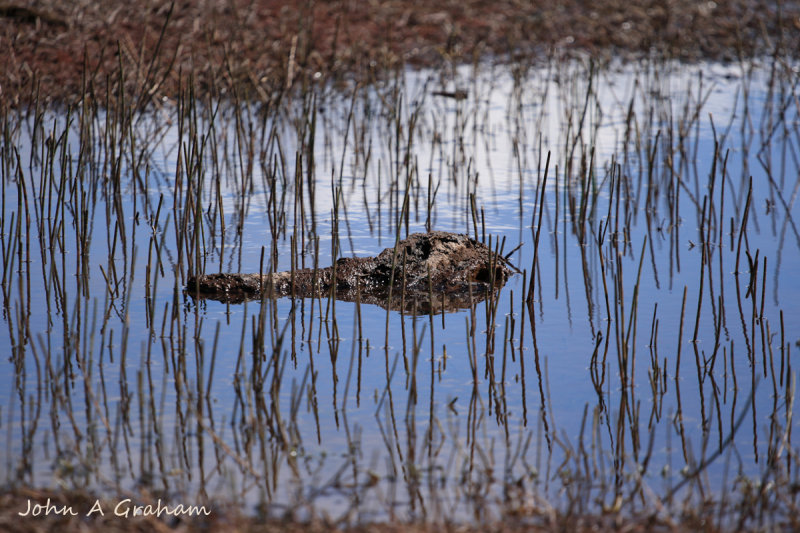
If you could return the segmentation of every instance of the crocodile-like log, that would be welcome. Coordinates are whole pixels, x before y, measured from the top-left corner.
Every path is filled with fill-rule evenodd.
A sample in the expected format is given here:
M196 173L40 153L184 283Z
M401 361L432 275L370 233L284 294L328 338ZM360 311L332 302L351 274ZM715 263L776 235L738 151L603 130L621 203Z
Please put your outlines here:
M503 286L514 268L501 256L482 243L462 234L435 231L413 234L393 247L387 248L375 257L339 258L332 267L313 269L300 269L268 274L219 273L188 277L186 290L191 296L235 303L267 297L293 296L298 298L317 297L334 297L340 300L373 304L408 313L427 314L466 308L486 298L491 292Z

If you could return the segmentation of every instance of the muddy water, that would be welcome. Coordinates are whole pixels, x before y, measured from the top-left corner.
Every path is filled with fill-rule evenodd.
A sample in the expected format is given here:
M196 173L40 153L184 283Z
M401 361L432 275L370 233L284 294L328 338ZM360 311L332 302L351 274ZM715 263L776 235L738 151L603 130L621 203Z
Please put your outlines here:
M0 416L6 438L2 480L27 486L90 487L111 499L128 491L181 503L242 501L246 512L324 512L358 519L419 516L452 517L533 511L540 496L559 507L577 503L588 512L646 493L648 498L708 495L724 506L728 492L746 494L759 481L784 486L796 479L793 438L800 288L793 274L800 266L797 70L783 64L594 66L577 62L518 73L491 67L458 70L443 83L439 75L414 72L369 89L327 90L270 106L174 102L128 122L111 112L11 116L3 156L3 323ZM439 315L409 314L355 301L287 297L236 304L192 299L182 291L188 275L205 272L272 272L329 266L339 257L374 255L409 234L430 229L468 234L501 251L519 270L497 294L466 309ZM466 90L465 100L433 93Z

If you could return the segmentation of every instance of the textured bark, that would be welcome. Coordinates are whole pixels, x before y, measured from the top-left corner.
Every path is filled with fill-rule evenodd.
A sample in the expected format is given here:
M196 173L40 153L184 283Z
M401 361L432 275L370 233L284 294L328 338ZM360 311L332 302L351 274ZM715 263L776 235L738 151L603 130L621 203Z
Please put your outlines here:
M185 290L193 296L235 303L267 297L333 297L346 301L359 301L409 313L428 314L465 308L486 298L490 292L504 286L513 269L502 256L496 254L485 245L464 235L444 232L416 233L399 242L396 248L387 248L375 257L341 258L332 266L315 270L305 269L261 275L241 273L214 274L190 276Z

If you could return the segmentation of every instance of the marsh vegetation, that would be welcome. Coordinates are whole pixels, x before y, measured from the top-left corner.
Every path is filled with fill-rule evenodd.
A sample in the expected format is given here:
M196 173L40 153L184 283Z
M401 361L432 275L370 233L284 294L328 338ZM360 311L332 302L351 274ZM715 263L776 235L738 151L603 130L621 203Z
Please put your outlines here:
M778 55L723 65L647 59L625 65L586 58L498 67L482 62L440 70L400 70L371 84L315 85L261 99L198 97L189 86L173 101L145 107L120 87L104 104L88 99L61 108L36 95L30 108L2 107L0 155L3 321L0 426L6 436L1 476L7 487L44 487L236 507L246 514L303 520L322 515L340 523L392 522L548 524L554 517L619 516L666 526L676 523L721 528L797 528L796 357L800 335L800 235L796 200L800 186L800 115L798 63ZM343 258L373 256L411 234L434 230L467 234L519 269L501 288L457 311L404 300L399 308L317 293L258 298L241 303L196 299L183 290L191 275L233 272L314 272Z

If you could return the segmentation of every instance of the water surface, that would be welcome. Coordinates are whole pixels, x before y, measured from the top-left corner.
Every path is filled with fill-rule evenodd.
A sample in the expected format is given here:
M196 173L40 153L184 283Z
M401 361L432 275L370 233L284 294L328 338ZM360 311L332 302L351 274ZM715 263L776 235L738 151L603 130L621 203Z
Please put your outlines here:
M668 502L710 498L729 513L738 499L758 492L777 520L793 507L773 489L798 482L793 440L800 287L793 273L800 269L797 66L756 62L737 65L652 63L602 67L576 61L521 71L497 67L461 68L448 77L415 71L369 88L327 89L266 104L171 102L142 114L76 108L6 116L2 162L3 323L0 422L7 436L1 475L6 484L92 489L104 495L133 494L182 502L236 501L249 512L325 513L350 519L429 517L459 519L540 512L545 506L590 512ZM239 305L193 300L182 288L189 272L262 272L329 266L336 257L375 255L401 237L430 229L466 233L501 249L520 270L494 298L443 316L410 316L372 306L324 299L266 299ZM465 100L433 93L466 90Z

